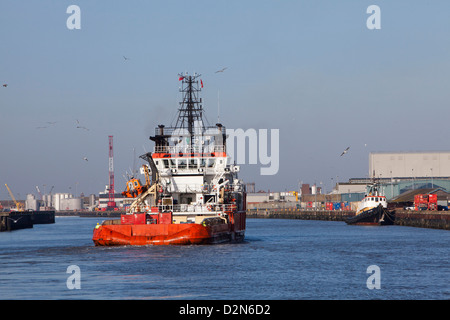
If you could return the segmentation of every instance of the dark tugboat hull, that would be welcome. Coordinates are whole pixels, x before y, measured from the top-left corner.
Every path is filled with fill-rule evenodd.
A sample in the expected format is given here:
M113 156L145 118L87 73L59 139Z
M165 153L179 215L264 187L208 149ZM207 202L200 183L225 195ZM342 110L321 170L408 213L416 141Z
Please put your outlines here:
M374 208L367 210L353 217L346 219L346 223L350 225L393 225L395 221L395 211L390 211L385 208L379 206Z

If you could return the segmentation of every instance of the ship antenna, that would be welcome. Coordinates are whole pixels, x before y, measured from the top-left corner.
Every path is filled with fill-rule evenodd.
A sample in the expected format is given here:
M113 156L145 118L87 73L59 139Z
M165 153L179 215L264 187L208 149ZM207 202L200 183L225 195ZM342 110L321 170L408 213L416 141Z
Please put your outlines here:
M220 104L219 93L219 89L218 91L218 123L220 123Z

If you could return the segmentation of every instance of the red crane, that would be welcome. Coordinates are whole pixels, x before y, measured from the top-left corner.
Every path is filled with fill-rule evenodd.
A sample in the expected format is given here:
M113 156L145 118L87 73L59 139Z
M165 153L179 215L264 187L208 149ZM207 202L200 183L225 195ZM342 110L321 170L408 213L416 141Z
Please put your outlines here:
M113 156L113 136L109 136L109 198L108 202L107 207L108 210L116 208L116 205L114 195L115 191L114 186L114 177Z

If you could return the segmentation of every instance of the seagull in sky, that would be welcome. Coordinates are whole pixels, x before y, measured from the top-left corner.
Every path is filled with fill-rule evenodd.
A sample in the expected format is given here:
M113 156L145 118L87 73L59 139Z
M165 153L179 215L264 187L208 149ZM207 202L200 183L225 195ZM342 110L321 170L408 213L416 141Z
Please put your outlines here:
M226 67L222 69L215 72L216 73L223 72L228 68Z
M84 129L88 131L90 130L84 126L81 126L79 125L80 123L78 119L76 119L77 124L78 124L76 128L79 128Z
M350 148L351 147L347 147L341 154L340 156L342 156L347 153Z
M6 87L9 85L5 83L6 84L1 85L6 88Z
M123 55L124 61L130 60L130 59L124 56Z
M83 157L83 160L88 161L87 157Z

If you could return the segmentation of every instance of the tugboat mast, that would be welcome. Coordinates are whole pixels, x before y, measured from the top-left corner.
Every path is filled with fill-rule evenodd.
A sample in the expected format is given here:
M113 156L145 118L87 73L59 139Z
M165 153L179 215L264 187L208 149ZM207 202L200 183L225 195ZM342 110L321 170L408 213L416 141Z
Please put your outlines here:
M179 105L177 118L175 126L165 127L164 125L160 125L156 128L154 136L150 136L150 140L155 141L155 153L171 153L169 154L182 153L191 154L191 153L218 152L226 152L226 129L222 124L218 123L214 126L206 126L207 121L204 117L203 102L199 96L203 85L199 80L200 74L189 75L186 73L180 73L178 79L183 82L180 91L182 94L182 99Z
M202 98L199 98L199 93L201 90L199 87L197 78L200 77L200 74L195 74L192 76L185 74L179 74L179 78L182 82L182 87L180 91L183 95L179 110L178 117L175 127L177 129L187 129L190 135L189 144L191 147L194 145L195 123L201 128L205 127L203 120ZM199 135L201 132L197 132Z

